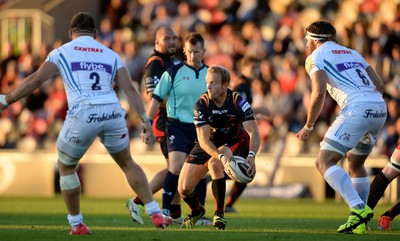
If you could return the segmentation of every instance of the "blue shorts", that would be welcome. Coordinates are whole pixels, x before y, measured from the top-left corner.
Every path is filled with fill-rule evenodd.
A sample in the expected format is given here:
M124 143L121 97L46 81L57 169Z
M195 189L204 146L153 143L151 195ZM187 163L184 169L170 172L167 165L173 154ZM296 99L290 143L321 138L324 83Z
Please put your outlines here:
M172 118L168 118L167 127L167 136L168 152L177 151L183 152L189 154L193 147L194 147L195 141L197 135L194 123L183 123L177 120Z

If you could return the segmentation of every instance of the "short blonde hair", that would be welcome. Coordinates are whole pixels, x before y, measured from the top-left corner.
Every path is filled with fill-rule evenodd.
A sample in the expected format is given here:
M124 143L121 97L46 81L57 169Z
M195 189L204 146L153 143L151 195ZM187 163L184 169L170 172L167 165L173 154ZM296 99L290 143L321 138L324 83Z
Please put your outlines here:
M222 84L227 83L231 82L230 81L231 76L229 70L221 66L217 65L212 65L208 70L209 73L219 73L221 76L221 82Z

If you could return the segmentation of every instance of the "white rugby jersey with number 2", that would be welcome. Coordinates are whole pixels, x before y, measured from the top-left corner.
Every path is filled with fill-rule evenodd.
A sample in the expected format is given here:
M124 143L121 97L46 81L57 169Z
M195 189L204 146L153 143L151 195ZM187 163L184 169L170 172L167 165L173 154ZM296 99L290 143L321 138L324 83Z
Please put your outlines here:
M59 71L64 83L64 87L67 95L68 103L70 108L75 104L82 101L92 104L101 104L118 103L118 98L113 88L113 84L117 69L125 66L118 54L103 45L91 37L87 36L83 36L69 42L58 48L50 52L46 60L52 62L57 65Z
M379 102L384 101L380 92L378 91L369 77L365 69L369 66L368 62L357 52L351 49L342 46L332 41L326 42L317 49L306 59L305 68L309 76L319 70L324 70L329 77L329 81L327 84L327 91L342 109L350 103L370 101L374 101Z

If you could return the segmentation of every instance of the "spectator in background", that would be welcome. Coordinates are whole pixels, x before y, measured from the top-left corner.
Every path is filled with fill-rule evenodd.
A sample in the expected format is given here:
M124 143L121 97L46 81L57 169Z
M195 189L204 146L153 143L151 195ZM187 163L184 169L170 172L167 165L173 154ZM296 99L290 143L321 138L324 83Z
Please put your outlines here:
M289 54L284 57L279 59L279 65L277 66L276 73L277 81L279 82L281 91L286 94L291 96L294 92L297 84L297 73L295 69L293 67L290 61Z
M7 62L6 66L5 71L1 79L0 93L9 93L15 88L21 84L22 80L21 76L19 74L18 70L17 61L15 60L11 60ZM23 104L22 101L18 101L18 102L6 109L6 110L2 111L1 115L3 118L7 118L14 122L14 124L17 119L19 114L23 108Z
M390 81L388 77L389 77L389 75L388 70L384 70L384 66L388 64L385 63L390 63L390 60L388 56L384 51L383 47L379 41L377 40L372 40L371 45L371 53L369 57L367 59L370 64L376 71L379 76L381 76L383 82L386 84Z
M189 2L183 1L178 4L177 9L177 16L174 17L171 25L180 28L178 32L182 33L187 32L191 32L196 31L197 25L202 23L201 22L198 18L197 15L193 14L194 10L194 9Z
M368 55L371 44L370 45L371 40L367 34L366 29L366 24L360 21L358 21L354 23L353 32L351 38L351 48L363 55Z
M120 27L121 25L121 20L124 15L125 15L127 10L126 1L122 0L109 0L107 5L105 5L104 12L108 19L109 19L112 29L116 29Z
M388 94L385 94L385 99L387 103L388 116L385 124L385 128L379 139L381 143L381 153L389 157L390 157L393 152L398 144L398 140L400 137L400 128L399 130L400 122L399 118L400 116L400 98L397 98Z
M18 68L18 64L16 60L12 60L12 61L7 62L7 64L3 75L1 79L1 89L0 89L2 93L9 93L13 89L20 85L22 78L19 73Z
M294 114L293 111L293 104L292 99L290 95L282 91L280 83L276 79L270 83L270 92L266 95L265 100L265 105L270 112L271 119L270 123L271 127L269 129L270 131L267 136L270 147L273 154L273 163L272 167L271 172L268 178L268 186L274 186L274 180L282 158L286 145L287 135L289 131L289 116Z
M20 46L20 51L21 51L18 58L18 71L22 78L23 78L29 75L34 71L34 67L32 63L33 59L33 57L31 54L31 49L30 45L26 42L23 42Z
M10 43L6 43L5 52L3 55L1 60L0 71L1 76L4 76L6 72L9 62L13 61L17 61L19 56L15 53L14 46L14 44ZM0 83L2 83L1 81Z
M143 70L146 64L143 58L140 54L138 50L139 47L137 42L133 40L124 43L123 46L124 52L123 50L124 55L122 56L124 61L125 62L131 76L132 80L137 88L141 90L141 86L140 86L143 74Z
M390 93L393 95L400 96L400 43L396 43L393 47L391 51L391 57L388 63L387 62L388 66L387 66L383 69L387 69L388 73L387 72L388 83L389 81L388 86L393 85L397 89L397 93Z
M171 25L173 20L170 12L168 8L165 4L160 4L156 6L155 7L154 11L155 15L155 18L150 22L149 27L149 31L152 33L156 31L159 27L164 26L169 26Z
M106 17L101 20L100 25L99 34L97 38L101 43L108 47L110 47L112 42L113 42L113 34L114 28L113 30L112 24L110 19Z

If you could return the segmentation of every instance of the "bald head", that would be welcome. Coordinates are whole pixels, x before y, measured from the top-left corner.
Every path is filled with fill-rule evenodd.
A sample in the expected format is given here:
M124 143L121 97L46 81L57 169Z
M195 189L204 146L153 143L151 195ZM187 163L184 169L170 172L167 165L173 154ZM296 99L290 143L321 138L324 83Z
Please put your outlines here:
M158 28L155 34L155 50L162 53L166 55L175 55L178 45L178 37L175 31L171 28L166 26L161 26L163 27Z

